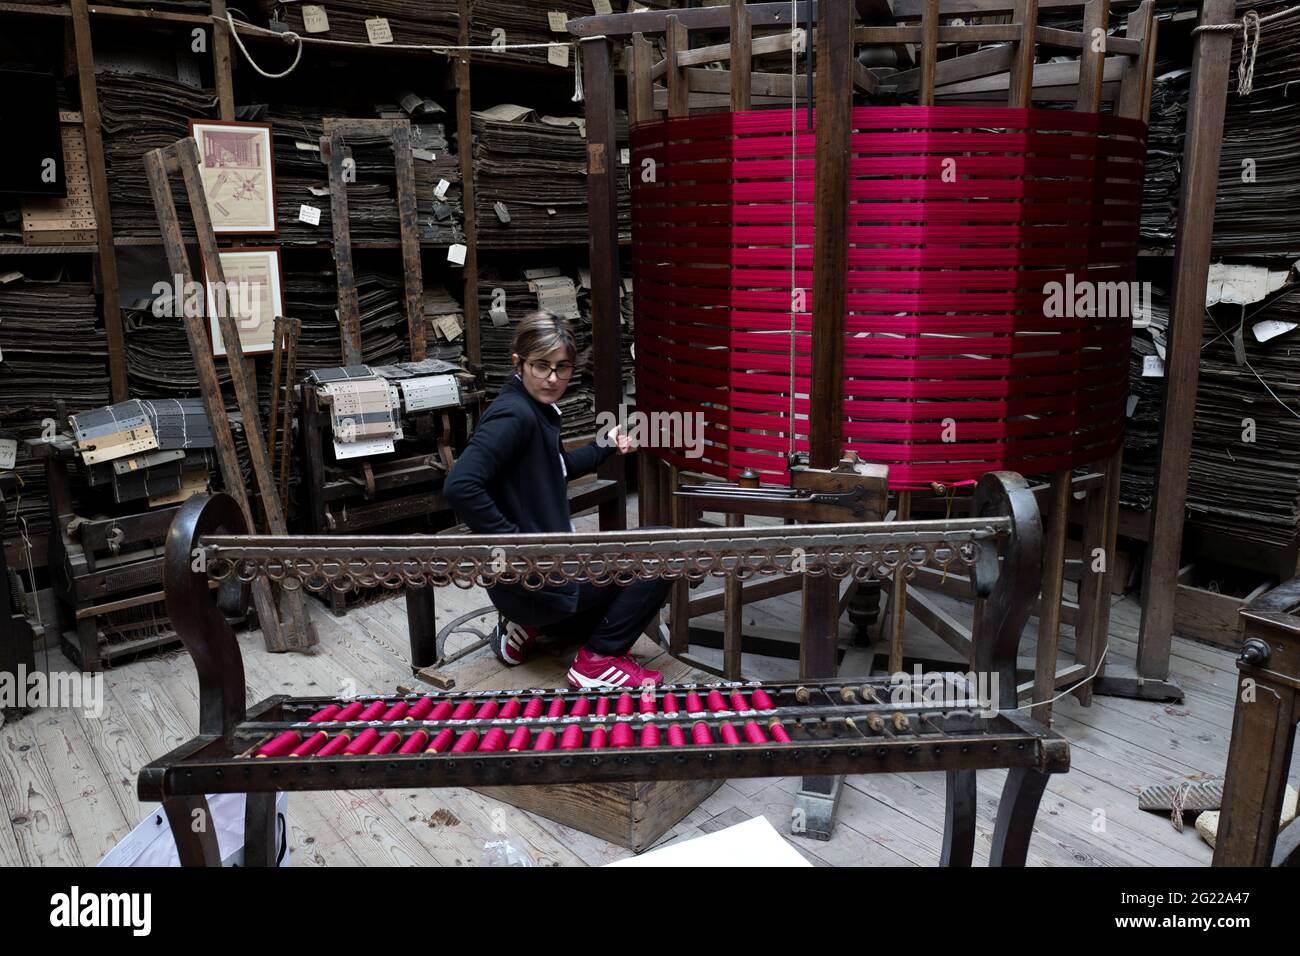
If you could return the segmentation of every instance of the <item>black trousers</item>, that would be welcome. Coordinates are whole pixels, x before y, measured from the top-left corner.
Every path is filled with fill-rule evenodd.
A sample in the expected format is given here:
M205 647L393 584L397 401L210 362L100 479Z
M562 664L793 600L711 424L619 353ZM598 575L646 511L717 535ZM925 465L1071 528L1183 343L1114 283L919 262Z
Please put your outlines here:
M614 585L600 586L587 583L529 591L521 585L499 584L488 589L489 598L507 620L541 629L550 637L584 643L590 652L604 656L622 656L631 648L640 634L664 605L672 585L671 580L636 580L627 586Z

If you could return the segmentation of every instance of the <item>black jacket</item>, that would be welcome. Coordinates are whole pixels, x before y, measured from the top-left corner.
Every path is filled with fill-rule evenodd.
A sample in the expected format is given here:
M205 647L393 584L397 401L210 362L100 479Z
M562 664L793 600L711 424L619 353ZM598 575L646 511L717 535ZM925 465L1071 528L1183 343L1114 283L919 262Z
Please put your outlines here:
M595 443L566 453L561 442L561 419L557 409L532 398L518 376L510 376L484 414L462 454L451 470L443 490L461 520L476 534L554 533L571 531L566 482L592 472L617 449L613 445L602 447Z

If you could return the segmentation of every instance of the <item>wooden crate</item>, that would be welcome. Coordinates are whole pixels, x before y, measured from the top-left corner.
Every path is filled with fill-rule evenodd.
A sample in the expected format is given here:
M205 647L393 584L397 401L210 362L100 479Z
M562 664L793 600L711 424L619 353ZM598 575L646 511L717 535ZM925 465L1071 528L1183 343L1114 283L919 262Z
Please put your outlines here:
M1204 574L1196 564L1180 568L1175 602L1174 629L1177 633L1236 651L1240 649L1242 638L1242 626L1239 609L1270 588L1276 582L1271 579L1265 580L1248 589L1239 587L1236 593L1226 593L1203 586Z
M674 781L632 783L482 788L479 792L513 806L585 832L638 853L648 848L722 785L722 780Z

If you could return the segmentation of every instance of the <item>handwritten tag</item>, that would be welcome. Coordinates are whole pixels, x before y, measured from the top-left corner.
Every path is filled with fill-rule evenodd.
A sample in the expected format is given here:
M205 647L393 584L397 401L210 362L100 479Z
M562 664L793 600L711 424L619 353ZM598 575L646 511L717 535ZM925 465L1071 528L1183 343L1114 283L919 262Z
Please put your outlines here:
M0 439L0 470L8 470L14 467L16 460L17 441L14 439Z
M301 204L298 217L299 221L307 223L314 226L319 226L321 217L321 209L307 204Z
M1257 341L1262 343L1297 328L1298 323L1273 319L1256 322L1252 327L1252 331Z
M307 33L319 33L328 32L330 28L328 17L325 7L320 5L304 4L302 10L304 28Z
M622 148L619 152L619 160L621 165L630 165L630 148Z
M466 263L467 247L463 244L453 244L448 249L447 260L455 265L462 266Z
M1144 356L1142 374L1143 377L1164 377L1164 362L1157 356Z
M548 18L550 29L554 32L566 32L566 26L568 19L568 14L563 11L548 11Z
M553 43L548 47L547 58L549 64L561 67L567 67L569 64L569 48L568 44L557 44Z
M462 329L454 315L446 315L439 318L436 322L436 326L449 342L453 341L461 335Z
M436 198L440 200L445 198L448 190L451 184L446 179L440 179L434 191Z
M383 44L393 42L393 36L389 22L386 18L374 18L365 21L368 38L371 44Z
M613 12L610 0L593 0L593 6L594 12L598 15L609 15Z

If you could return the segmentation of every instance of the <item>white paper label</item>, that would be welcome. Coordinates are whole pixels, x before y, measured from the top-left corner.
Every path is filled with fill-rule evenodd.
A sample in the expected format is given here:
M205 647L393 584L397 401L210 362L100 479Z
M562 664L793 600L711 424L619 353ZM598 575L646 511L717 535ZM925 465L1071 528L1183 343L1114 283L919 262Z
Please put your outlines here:
M304 4L302 10L304 28L307 33L319 33L328 32L330 27L325 7L320 5Z
M621 148L619 152L619 160L621 165L630 165L630 148Z
M412 154L414 158L429 162L432 162L436 160L436 154L432 151L420 148L412 148Z
M561 67L568 67L569 63L569 48L568 44L563 44L553 43L548 47L547 58L549 64Z
M446 179L440 179L440 180L435 189L434 194L439 200L444 199L451 184Z
M320 225L321 213L321 208L303 204L300 207L298 220L314 226Z
M565 32L568 19L568 14L563 11L548 11L548 18L550 29L554 32Z
M1139 397L1135 395L1130 395L1127 400L1126 417L1132 417L1133 414L1139 402Z
M504 306L500 307L491 307L489 314L494 326L500 328L508 325L508 313Z
M399 384L406 410L412 412L455 405L459 403L459 390L454 375L443 375L401 380Z
M343 460L371 455L395 452L394 436L364 438L348 442L334 441L333 446L336 459Z
M370 43L375 44L393 43L393 35L388 20L384 18L377 18L364 21Z
M1156 356L1144 356L1142 374L1143 377L1164 377L1164 364L1160 357Z
M23 278L23 274L15 270L4 272L5 273L0 273L0 284L5 284Z
M462 331L461 327L455 316L450 315L446 315L438 318L435 322L435 326L438 330L449 342L453 341L461 335Z
M0 470L8 470L14 467L16 459L17 441L14 439L0 439Z
M330 195L330 191L328 187L310 186L309 185L308 190L312 195L319 197L326 197Z
M1298 327L1298 323L1272 319L1256 322L1252 327L1252 331L1257 341L1262 343L1292 330Z
M295 141L295 147L301 151L310 151L319 152L320 150L319 144L315 144L304 141Z
M447 257L449 262L462 267L465 263L467 252L467 247L463 244L453 244L448 249Z
M613 12L610 0L593 0L593 6L594 12L598 15L609 15Z

